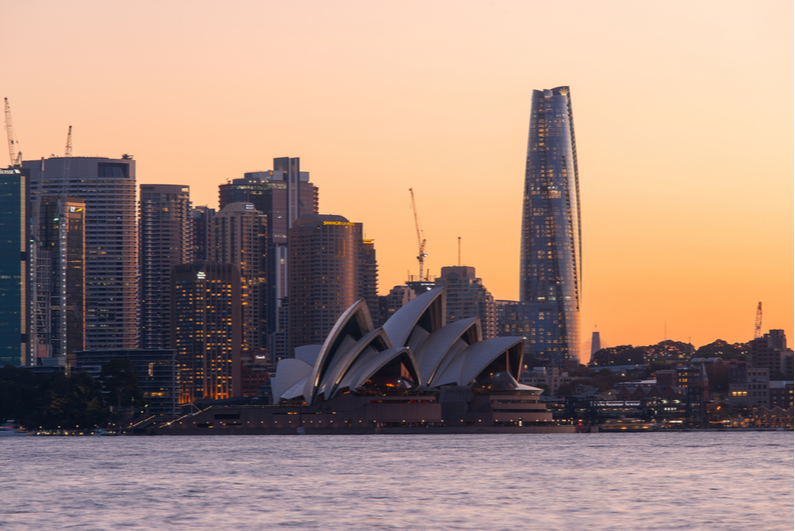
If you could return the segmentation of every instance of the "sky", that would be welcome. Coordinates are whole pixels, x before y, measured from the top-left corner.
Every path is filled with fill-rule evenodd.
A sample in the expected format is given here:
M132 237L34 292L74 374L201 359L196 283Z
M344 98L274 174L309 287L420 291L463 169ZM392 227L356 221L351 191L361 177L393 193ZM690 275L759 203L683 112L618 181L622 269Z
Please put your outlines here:
M793 3L789 1L575 1L322 1L138 2L1 0L2 96L9 98L16 137L26 160L64 153L68 126L73 126L73 156L136 157L138 183L190 185L193 203L218 207L218 185L252 171L271 169L273 157L297 157L320 190L320 211L363 223L366 236L376 241L380 294L418 274L418 245L408 188L413 188L428 255L425 262L432 275L457 262L460 236L462 265L472 266L496 299L518 299L522 193L532 90L568 85L571 89L581 191L583 263L582 337L597 329L607 345L648 345L668 338L701 346L717 339L741 343L753 338L756 307L763 300L763 331L779 327L793 338Z

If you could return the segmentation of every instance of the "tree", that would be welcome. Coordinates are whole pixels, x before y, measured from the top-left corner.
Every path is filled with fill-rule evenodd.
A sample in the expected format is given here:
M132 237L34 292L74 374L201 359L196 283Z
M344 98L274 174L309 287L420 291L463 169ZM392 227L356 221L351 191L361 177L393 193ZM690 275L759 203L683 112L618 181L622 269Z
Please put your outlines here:
M139 385L138 380L137 373L132 363L126 359L117 358L102 364L100 379L105 390L108 394L109 402L116 407L140 407L143 403L143 394Z

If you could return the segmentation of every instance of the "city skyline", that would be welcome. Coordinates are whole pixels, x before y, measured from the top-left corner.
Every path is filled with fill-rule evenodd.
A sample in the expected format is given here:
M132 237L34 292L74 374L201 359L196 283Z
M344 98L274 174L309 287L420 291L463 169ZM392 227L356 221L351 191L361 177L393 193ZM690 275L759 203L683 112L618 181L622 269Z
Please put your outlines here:
M569 85L576 94L578 160L582 181L583 264L582 335L588 337L596 324L606 344L651 344L667 338L703 345L719 338L732 342L752 339L756 302L764 300L764 329L780 328L793 335L792 258L792 5L778 2L756 7L731 2L671 3L662 8L618 2L597 6L576 2L568 9L532 2L378 6L346 1L333 7L311 2L309 8L242 2L219 14L209 3L196 2L190 11L161 5L156 18L149 15L154 3L122 11L88 1L68 6L8 6L10 20L35 17L46 38L33 40L20 26L9 28L0 39L13 51L17 72L2 85L12 107L15 131L26 161L61 152L68 126L74 125L74 156L135 154L139 184L182 184L190 186L192 203L218 208L218 184L269 169L271 158L287 154L303 158L323 196L322 211L361 221L378 252L380 294L416 273L416 243L408 187L414 187L419 215L428 243L426 265L434 276L457 261L457 237L462 236L462 265L473 266L496 299L517 299L523 165L532 88ZM566 17L566 35L532 21ZM300 28L303 37L296 42L287 28ZM746 103L750 97L763 100L764 109Z

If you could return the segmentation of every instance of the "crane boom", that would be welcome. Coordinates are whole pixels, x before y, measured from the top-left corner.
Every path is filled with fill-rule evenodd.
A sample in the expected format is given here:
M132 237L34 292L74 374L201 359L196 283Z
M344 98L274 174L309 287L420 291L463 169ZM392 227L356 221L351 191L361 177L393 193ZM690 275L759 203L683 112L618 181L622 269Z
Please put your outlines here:
M5 99L5 126L7 134L10 163L11 167L17 167L21 165L22 153L20 152L17 154L15 145L19 143L15 138L13 127L9 102L7 96Z
M424 252L426 241L423 236L424 236L419 224L414 195L412 188L409 188L416 230L417 234L419 251L417 258L419 262L419 277L420 281L424 280L423 274L424 272L424 258L428 255Z
M754 339L761 337L762 333L762 301L759 301L756 313Z

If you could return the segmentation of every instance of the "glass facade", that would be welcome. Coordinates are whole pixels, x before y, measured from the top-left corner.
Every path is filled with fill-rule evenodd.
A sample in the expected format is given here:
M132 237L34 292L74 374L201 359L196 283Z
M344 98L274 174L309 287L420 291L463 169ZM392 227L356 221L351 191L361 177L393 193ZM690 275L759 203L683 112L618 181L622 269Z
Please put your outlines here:
M0 170L0 247L3 251L0 255L0 367L10 364L18 366L28 364L30 360L29 343L29 310L28 305L30 274L28 255L28 225L27 221L28 181L28 173L25 169L9 168Z
M548 358L552 361L578 360L580 347L580 307L582 274L581 257L581 234L579 188L575 140L570 92L568 87L559 87L552 89L533 92L523 203L523 215L521 253L520 296L522 317L526 319L527 351L535 356Z

